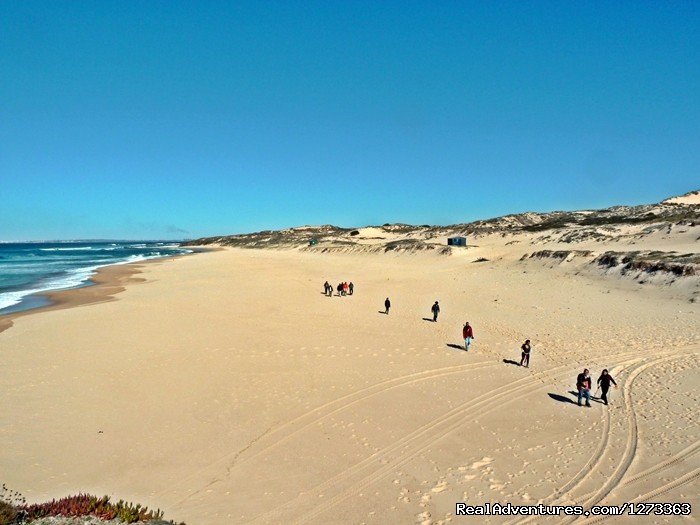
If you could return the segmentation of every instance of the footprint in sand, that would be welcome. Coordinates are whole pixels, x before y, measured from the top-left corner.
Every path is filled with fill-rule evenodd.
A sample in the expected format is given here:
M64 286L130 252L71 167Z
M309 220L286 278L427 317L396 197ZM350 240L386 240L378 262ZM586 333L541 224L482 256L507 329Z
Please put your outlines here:
M448 483L444 481L439 483L431 489L431 492L435 493L439 493L444 491L448 487Z
M473 469L478 469L487 465L488 465L493 462L493 458L485 457L483 457L482 460L476 462L471 465L472 470Z
M417 514L416 515L416 520L420 522L423 525L427 525L431 523L431 515L428 511Z

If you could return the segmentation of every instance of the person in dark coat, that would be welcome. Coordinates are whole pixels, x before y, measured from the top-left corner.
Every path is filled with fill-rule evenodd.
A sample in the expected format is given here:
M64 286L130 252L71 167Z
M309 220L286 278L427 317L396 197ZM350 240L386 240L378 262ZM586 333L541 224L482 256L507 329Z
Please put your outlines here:
M597 381L602 393L601 398L605 405L608 405L607 392L608 394L611 382L617 389L617 384L610 374L609 374L607 369L604 369L601 374Z
M387 297L384 303L385 309L385 314L388 316L391 305L390 299Z
M591 407L590 403L590 399L591 379L588 369L584 369L582 373L577 376L577 380L576 385L578 392L578 405L581 406L581 402L582 398L585 398L587 407Z
M438 315L440 311L440 308L437 300L435 302L432 307L431 310L433 314L433 322L437 322Z
M354 285L351 281L348 286L350 296L351 295L353 295L354 289Z
M528 338L521 347L521 359L520 366L529 367L529 361L531 349L530 341Z

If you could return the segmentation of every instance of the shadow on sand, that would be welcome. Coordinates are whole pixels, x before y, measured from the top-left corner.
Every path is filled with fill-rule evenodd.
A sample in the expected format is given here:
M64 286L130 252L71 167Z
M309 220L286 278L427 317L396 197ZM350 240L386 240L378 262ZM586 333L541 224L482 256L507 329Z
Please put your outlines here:
M381 310L377 312L380 314L388 315L389 314L385 311Z
M568 397L557 394L552 393L548 393L548 396L553 400L565 403L576 404L573 400Z
M452 348L460 350L465 351L465 347L462 345L448 343L446 346Z
M520 366L520 363L509 359L503 359L503 362L507 364L511 364L513 365Z
M423 318L422 319L422 320L430 322L434 322L432 318L429 318L425 317Z

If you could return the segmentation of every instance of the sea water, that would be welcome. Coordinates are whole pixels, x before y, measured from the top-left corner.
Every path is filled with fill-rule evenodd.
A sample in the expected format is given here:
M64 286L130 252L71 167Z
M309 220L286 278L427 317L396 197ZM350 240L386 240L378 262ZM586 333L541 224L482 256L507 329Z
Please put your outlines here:
M40 295L43 292L86 286L98 268L109 265L122 264L161 257L165 257L192 252L175 242L159 241L72 241L60 242L0 243L0 314L4 314L37 307L48 304L48 300Z

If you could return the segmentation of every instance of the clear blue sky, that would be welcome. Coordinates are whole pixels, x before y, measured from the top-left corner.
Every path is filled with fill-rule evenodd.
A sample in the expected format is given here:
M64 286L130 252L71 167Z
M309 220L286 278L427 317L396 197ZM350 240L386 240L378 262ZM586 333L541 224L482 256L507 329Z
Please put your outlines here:
M700 187L700 1L569 2L253 1L249 2L177 1L0 1L0 240L64 238L181 238L321 223L355 226L389 222L445 224L528 210L572 209L652 202Z

